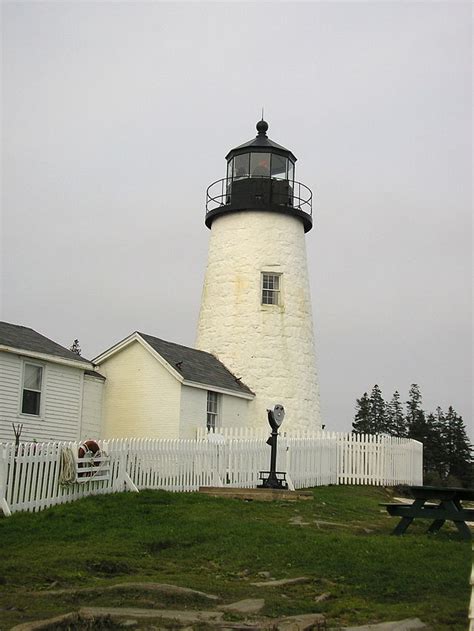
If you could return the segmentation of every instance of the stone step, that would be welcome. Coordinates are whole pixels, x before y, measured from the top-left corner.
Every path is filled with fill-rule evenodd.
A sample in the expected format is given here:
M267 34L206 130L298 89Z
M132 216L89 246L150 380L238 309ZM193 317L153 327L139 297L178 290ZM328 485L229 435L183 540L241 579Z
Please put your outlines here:
M79 615L88 618L109 617L113 619L129 618L148 619L164 619L175 620L181 624L196 624L206 622L217 622L222 620L224 612L216 611L171 610L161 609L148 609L124 607L125 608L109 607L82 607L79 611Z

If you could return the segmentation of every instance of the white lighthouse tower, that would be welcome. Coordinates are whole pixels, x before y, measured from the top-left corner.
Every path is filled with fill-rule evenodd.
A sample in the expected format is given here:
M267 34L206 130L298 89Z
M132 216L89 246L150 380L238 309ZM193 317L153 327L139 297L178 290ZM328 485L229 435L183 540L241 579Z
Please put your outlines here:
M285 429L319 430L321 426L311 305L306 256L305 235L312 227L312 193L306 186L295 181L294 175L296 159L293 153L269 139L267 135L268 124L262 120L257 123L257 137L227 153L227 176L208 187L205 224L211 231L208 261L203 290L196 346L215 355L257 395L250 405L249 424L254 428L267 426L266 409L277 403L283 404L286 411Z

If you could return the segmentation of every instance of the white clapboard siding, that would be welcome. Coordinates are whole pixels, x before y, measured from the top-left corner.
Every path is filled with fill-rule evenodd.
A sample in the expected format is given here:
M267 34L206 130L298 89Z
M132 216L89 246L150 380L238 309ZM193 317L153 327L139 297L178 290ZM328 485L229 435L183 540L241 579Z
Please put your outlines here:
M84 382L82 404L81 427L79 439L84 440L91 439L95 440L101 435L102 425L102 410L103 402L104 380L86 374L84 377Z
M265 439L256 438L222 441L211 440L134 438L105 440L99 443L103 452L108 456L107 465L109 473L99 480L80 481L67 486L59 484L61 452L69 447L76 455L80 442L21 443L17 450L12 443L0 444L0 507L4 512L24 510L37 510L92 494L107 493L125 488L140 489L162 489L170 491L196 491L201 486L226 486L252 488L257 485L260 471L268 471L270 451ZM311 438L280 437L278 444L277 470L287 473L290 488L303 488L331 484L373 484L386 485L422 483L422 445L416 441L384 436L370 436L325 432L319 432Z
M21 378L21 361L18 356L4 352L0 352L0 441L9 441L14 440L14 436L11 423L17 423L20 408Z
M27 357L23 358L12 353L0 352L0 440L5 442L14 440L12 425L23 425L21 440L44 442L43 441L77 440L79 436L84 370L51 362L32 360ZM44 369L41 393L41 412L40 416L27 415L21 414L22 380L23 363L30 361L42 365Z

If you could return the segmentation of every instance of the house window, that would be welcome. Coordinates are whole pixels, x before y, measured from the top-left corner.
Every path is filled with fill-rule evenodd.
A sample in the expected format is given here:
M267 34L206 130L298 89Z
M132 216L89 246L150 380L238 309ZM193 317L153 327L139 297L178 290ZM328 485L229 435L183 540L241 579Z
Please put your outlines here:
M264 272L262 274L262 304L277 305L281 305L281 274L276 274Z
M219 419L218 408L219 400L219 396L216 392L208 391L207 394L207 420L206 424L208 431L215 431L218 426Z
M42 385L43 379L43 367L35 364L25 363L24 366L22 395L22 406L21 410L22 414L26 414L38 416L40 415Z

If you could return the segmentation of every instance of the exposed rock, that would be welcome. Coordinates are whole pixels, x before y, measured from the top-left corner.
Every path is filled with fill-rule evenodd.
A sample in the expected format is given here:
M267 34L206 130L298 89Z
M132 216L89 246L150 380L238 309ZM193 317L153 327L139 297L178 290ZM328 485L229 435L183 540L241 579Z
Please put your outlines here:
M273 624L265 621L251 622L233 622L227 621L222 623L216 623L213 625L221 630L219 631L268 631L273 628Z
M257 575L262 578L269 578L271 577L271 573L268 571L261 571L260 573L259 571Z
M294 516L296 517L292 517L289 521L290 524L294 525L298 525L303 526L310 525L310 522L304 521L303 522L303 518L300 516Z
M299 577L295 578L289 579L271 580L269 581L255 582L251 583L251 585L259 587L278 587L278 586L294 584L311 582L312 579L308 577Z
M330 598L331 597L331 593L327 592L325 593L323 593L315 597L315 599L314 599L316 603L322 602Z
M152 592L158 592L165 595L178 596L193 596L211 600L219 600L219 597L215 595L209 594L193 589L170 584L152 583L123 583L107 587L107 589L114 590L126 590L133 589Z
M108 616L113 619L128 618L141 618L158 619L162 618L175 620L179 623L188 624L196 624L202 622L222 621L223 612L215 611L170 610L160 609L117 608L113 607L84 607L79 610L79 614L88 617L99 617Z
M413 619L407 619L399 621L389 622L352 627L344 627L344 631L411 631L417 629L426 629L428 628L418 617Z
M38 631L50 628L51 625L60 624L60 623L69 622L73 624L78 622L80 616L76 613L70 613L62 615L56 617L38 621L34 621L30 622L22 623L11 628L11 631Z
M90 593L100 593L106 591L135 590L145 592L153 592L171 596L191 596L203 598L209 600L219 600L218 596L187 588L169 584L153 583L133 583L130 582L111 585L98 586L90 588L77 588L53 590L36 591L32 594L41 596L48 595L59 595L77 593L85 594Z
M318 528L322 525L323 526L347 527L352 528L352 524L348 523L333 522L329 521L315 520L314 522Z
M265 603L264 599L259 599L246 599L239 601L226 605L222 605L218 607L220 610L235 613L248 614L252 614L257 613L264 607Z
M325 617L321 614L315 613L313 614L309 614L287 617L277 622L274 626L275 631L307 631L311 630L326 629Z

